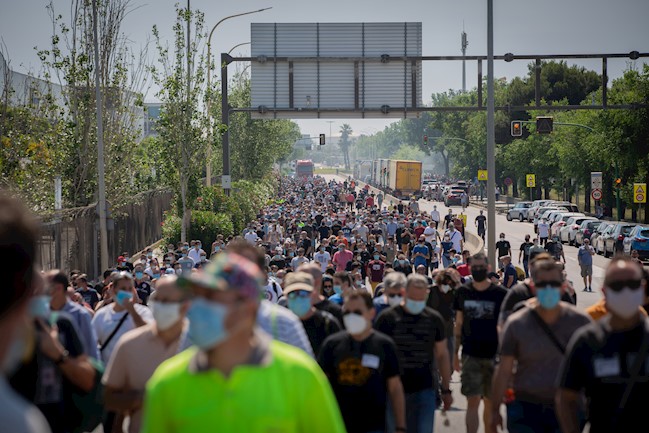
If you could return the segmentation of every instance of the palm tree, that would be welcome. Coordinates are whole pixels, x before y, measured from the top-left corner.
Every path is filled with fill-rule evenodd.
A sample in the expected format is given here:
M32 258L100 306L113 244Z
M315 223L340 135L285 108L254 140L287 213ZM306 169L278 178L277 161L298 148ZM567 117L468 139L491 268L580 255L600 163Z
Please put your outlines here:
M349 138L353 131L349 124L343 124L340 129L341 136L340 138L339 145L343 154L344 160L345 169L349 170L350 168L349 149L351 142Z

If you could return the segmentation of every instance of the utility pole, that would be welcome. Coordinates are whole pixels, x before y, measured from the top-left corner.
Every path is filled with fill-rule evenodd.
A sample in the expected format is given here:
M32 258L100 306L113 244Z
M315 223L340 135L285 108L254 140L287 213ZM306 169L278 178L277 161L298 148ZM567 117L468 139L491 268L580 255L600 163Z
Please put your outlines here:
M464 58L466 56L466 51L468 44L467 35L465 31L464 32L464 27L463 25L463 30L461 34L461 51ZM466 60L464 59L462 61L462 92L466 92Z
M488 30L487 41L487 67L488 71L487 90L487 185L488 211L487 219L488 223L487 242L488 258L489 262L494 269L497 263L496 260L495 241L496 237L495 192L495 138L494 115L495 106L494 101L494 78L493 13L493 0L487 0L487 7Z
M95 77L96 112L97 132L97 162L98 184L98 204L97 209L99 216L100 250L100 273L108 268L108 250L107 227L107 216L105 186L104 144L103 141L103 105L100 78L99 45L98 24L97 26L98 17L97 4L99 0L93 0L93 22Z

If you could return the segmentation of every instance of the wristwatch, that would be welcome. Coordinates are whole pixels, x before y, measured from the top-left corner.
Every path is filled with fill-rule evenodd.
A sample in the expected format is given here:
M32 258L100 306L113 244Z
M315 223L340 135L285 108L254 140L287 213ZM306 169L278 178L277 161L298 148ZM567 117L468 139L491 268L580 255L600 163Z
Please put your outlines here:
M69 352L66 350L64 350L60 357L56 360L54 361L55 365L59 366L60 365L69 359Z
M448 389L442 389L441 392L442 395L448 395L452 394L452 392L450 388Z

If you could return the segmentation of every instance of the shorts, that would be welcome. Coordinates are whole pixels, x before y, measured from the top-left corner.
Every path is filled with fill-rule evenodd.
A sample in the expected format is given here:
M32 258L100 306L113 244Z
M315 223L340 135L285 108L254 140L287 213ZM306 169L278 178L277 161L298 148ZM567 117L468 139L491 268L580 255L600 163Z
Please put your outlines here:
M494 360L491 358L480 358L462 355L461 382L461 394L468 397L477 396L489 397L491 393L491 383L494 371Z
M592 278L593 270L592 265L580 265L581 271L581 277L586 277L591 276Z

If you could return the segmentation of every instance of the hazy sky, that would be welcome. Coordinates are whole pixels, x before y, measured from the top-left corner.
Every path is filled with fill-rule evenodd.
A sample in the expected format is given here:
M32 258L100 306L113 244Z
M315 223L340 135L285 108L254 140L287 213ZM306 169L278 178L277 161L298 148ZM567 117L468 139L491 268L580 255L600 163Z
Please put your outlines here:
M250 41L250 22L364 22L421 21L423 29L423 55L460 55L460 36L463 26L468 35L467 55L486 55L486 0L404 0L398 1L376 0L241 0L235 1L211 0L191 0L191 6L204 12L208 30L222 18L230 15L271 6L272 10L227 20L218 26L212 40L212 52L216 54L230 50L235 44ZM649 0L494 0L494 52L498 55L510 52L515 54L624 53L634 50L649 52ZM38 72L40 65L33 46L47 47L52 28L46 9L49 0L0 0L0 37L14 70ZM133 11L125 19L123 30L130 41L138 48L150 37L152 25L157 24L164 38L171 38L175 1L163 0L132 0ZM428 104L432 93L461 88L461 62L423 62L423 104ZM393 121L340 119L331 124L334 136L342 123L349 123L356 134L372 134ZM495 76L509 78L527 73L527 63L522 61L507 64L498 60L495 64ZM321 120L297 121L305 134L329 133L330 124ZM475 87L478 81L475 62L467 62L467 88ZM615 78L627 66L624 60L609 60L609 73ZM53 0L57 12L69 17L70 0ZM245 45L232 52L239 57L250 54L250 47ZM600 73L600 62L580 63ZM148 92L147 101L156 99L153 92Z

